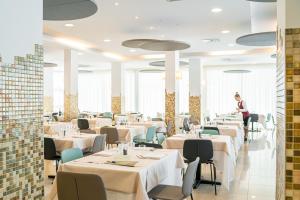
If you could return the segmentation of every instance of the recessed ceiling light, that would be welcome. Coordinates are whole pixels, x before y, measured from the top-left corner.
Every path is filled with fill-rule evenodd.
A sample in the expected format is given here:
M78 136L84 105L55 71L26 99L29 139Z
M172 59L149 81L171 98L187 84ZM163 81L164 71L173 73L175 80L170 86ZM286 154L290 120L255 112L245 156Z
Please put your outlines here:
M163 34L162 33L161 38L165 38L165 35Z
M107 42L111 42L111 40L109 39L105 39L102 41Z
M76 54L80 56L84 54L82 52L78 52L78 53Z
M136 49L131 49L128 51L132 52L136 52Z
M207 39L202 39L202 42L207 43L211 43L220 42L220 40L216 38L205 38Z
M154 30L156 28L152 26L149 27L150 30Z
M236 45L233 43L228 44L229 47L234 47Z
M138 16L133 17L137 20L141 17Z
M257 197L254 195L252 195L251 198L254 199Z
M220 32L223 34L227 34L231 32L228 30L224 30Z
M67 27L74 27L74 24L68 23L63 26Z
M214 13L218 13L222 12L222 9L221 8L214 8L210 11Z
M115 2L114 4L115 6L119 6L119 2Z

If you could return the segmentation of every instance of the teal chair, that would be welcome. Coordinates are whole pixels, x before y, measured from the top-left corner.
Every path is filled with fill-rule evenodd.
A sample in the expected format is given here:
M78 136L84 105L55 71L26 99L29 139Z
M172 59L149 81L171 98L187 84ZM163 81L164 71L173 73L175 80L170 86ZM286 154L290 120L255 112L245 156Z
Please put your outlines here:
M213 129L209 130L203 130L202 134L215 135L219 135L219 132L216 130L211 130Z
M134 143L143 143L141 142L153 143L154 138L156 133L156 127L154 126L152 126L147 129L146 138L143 138L143 137L139 135L134 137L133 140Z
M62 163L64 163L74 160L78 159L83 157L83 153L81 149L77 148L72 148L64 150L61 154L61 159Z
M161 144L163 143L166 138L166 136L162 133L157 133L156 136L158 144L162 145Z
M113 116L111 112L104 112L103 115L104 118L112 118Z

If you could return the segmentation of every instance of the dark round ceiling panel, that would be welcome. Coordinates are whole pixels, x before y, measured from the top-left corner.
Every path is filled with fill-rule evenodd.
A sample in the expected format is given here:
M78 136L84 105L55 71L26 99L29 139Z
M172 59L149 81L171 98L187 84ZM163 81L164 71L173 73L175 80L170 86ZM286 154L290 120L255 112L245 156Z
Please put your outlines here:
M96 13L98 8L95 2L95 0L44 0L43 3L43 16L44 20L52 20L56 21L63 20L73 20L85 18L90 16Z
M165 67L165 61L153 61L155 62L150 62L149 65L152 66L161 67ZM188 62L184 61L180 61L180 66L187 66L190 64Z
M255 33L247 35L240 37L236 40L236 43L241 45L248 46L272 46L276 44L276 32L262 32L260 33Z
M142 45L146 43L155 42L158 40L150 39L133 39L131 40L127 40L122 43L123 46L131 48L141 48Z
M146 39L135 39L131 40L128 40L123 42L122 45L126 47L133 48L139 48L144 50L157 51L173 51L182 50L186 49L190 47L190 45L183 42L170 40L164 40Z

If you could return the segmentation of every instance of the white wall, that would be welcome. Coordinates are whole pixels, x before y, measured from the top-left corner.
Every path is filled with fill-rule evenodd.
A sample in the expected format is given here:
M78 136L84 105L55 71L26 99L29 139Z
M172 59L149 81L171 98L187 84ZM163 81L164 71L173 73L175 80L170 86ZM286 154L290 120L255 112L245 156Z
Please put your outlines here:
M0 11L1 15L0 20L0 53L2 57L2 61L5 63L13 63L14 56L24 56L29 53L33 53L34 48L34 44L42 44L42 32L43 20L42 22L43 14L42 12L43 8L43 0L0 0Z

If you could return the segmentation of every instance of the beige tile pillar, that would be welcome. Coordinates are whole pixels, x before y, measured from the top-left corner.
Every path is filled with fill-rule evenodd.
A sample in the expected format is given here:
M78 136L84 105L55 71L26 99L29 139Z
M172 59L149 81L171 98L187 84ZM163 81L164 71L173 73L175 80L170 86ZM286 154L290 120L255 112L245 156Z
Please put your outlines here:
M202 64L200 59L190 59L189 62L189 113L191 116L191 117L200 122L201 122L201 78Z
M166 55L166 62L165 66L166 70L165 79L165 122L168 123L172 123L172 129L169 134L172 135L176 134L176 125L175 120L176 114L178 111L178 106L176 106L176 71L179 67L179 54L176 50L176 52L167 52Z
M65 49L64 52L64 120L66 121L70 121L78 117L78 69L76 64L74 60L74 58L72 58L72 53L71 49Z
M123 110L124 105L122 105L123 99L122 94L123 96L123 83L124 71L122 67L122 63L118 62L113 62L111 65L111 96L112 94L111 101L111 109L113 113L117 114L121 114L124 110Z

